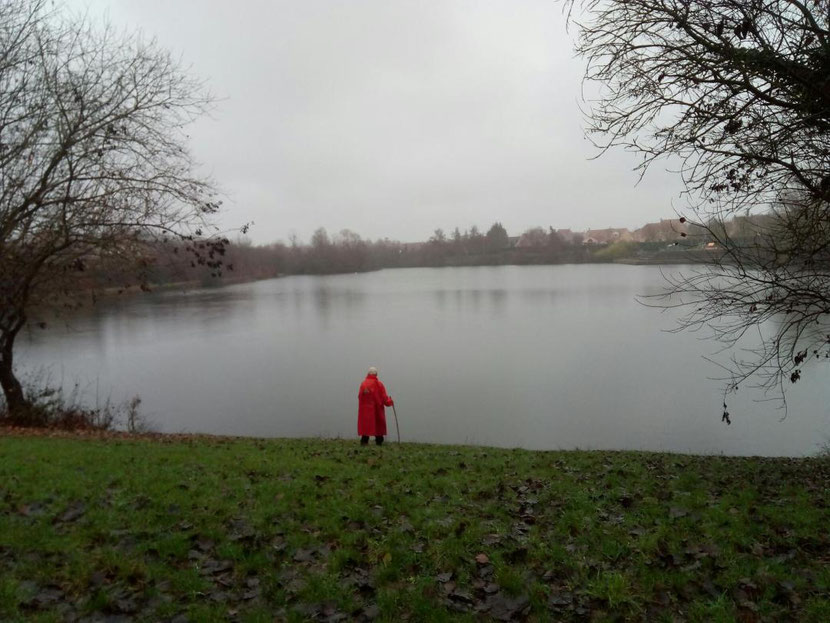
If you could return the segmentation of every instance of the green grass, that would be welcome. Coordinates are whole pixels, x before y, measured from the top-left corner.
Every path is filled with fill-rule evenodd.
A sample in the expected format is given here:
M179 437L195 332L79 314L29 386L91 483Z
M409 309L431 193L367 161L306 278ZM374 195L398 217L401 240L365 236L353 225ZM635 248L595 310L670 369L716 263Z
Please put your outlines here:
M545 452L405 444L361 448L356 441L185 438L84 440L71 438L0 437L0 620L43 621L114 615L149 621L166 619L263 621L346 620L557 620L830 621L830 540L827 533L830 462L826 458L786 459L703 457L627 452Z

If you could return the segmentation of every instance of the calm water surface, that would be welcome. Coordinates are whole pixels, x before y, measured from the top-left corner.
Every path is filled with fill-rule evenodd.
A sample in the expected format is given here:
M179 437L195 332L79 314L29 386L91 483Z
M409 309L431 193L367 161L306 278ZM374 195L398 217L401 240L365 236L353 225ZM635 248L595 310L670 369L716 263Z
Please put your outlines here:
M160 430L259 436L355 437L358 387L368 366L374 364L396 403L403 441L477 444L540 449L575 448L664 450L700 453L783 455L813 454L830 439L830 400L825 367L813 367L790 393L787 419L774 403L757 403L764 395L747 393L730 399L731 427L720 423L721 395L717 368L701 358L716 351L716 345L693 334L669 334L673 317L637 303L635 296L656 292L663 282L658 266L572 265L564 266L403 269L364 274L312 277L298 276L214 289L158 293L105 303L47 331L32 331L20 337L18 363L29 370L47 366L53 382L79 383L90 402L141 395L143 411ZM388 422L394 439L394 420L389 409Z

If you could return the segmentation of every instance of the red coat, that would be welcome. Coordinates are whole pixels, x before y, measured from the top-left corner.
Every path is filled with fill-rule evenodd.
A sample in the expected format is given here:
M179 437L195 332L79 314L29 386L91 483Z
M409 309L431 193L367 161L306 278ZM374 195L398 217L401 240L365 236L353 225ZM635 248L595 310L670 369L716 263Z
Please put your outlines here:
M376 376L368 375L359 387L358 436L383 436L387 434L387 430L384 406L392 406L393 402L389 397L383 384Z

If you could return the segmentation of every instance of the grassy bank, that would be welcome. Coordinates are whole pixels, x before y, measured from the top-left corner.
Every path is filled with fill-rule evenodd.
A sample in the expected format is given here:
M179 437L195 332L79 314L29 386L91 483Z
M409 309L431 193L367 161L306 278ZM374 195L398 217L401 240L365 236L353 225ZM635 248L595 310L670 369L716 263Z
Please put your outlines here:
M356 441L185 439L146 440L0 437L0 620L70 620L86 617L116 620L322 620L567 620L830 621L830 540L827 533L830 463L825 459L706 458L642 453L512 451L484 448L411 445L360 448Z

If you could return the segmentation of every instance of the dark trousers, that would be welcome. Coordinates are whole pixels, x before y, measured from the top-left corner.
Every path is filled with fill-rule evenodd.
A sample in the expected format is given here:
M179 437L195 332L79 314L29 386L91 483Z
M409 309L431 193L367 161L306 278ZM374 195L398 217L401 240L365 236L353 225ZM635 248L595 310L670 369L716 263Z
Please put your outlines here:
M368 444L370 437L365 435L363 436L362 436L360 441L361 445L368 445ZM375 440L376 445L382 445L384 438L383 436L377 436L376 435Z

